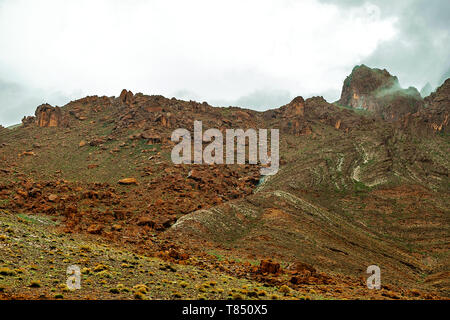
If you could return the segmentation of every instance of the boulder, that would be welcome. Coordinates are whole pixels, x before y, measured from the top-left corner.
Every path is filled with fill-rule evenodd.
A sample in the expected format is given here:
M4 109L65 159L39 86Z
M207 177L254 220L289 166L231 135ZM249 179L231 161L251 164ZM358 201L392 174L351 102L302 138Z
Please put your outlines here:
M50 202L54 202L58 199L58 195L52 194L51 193L48 197L48 199Z
M316 273L316 269L310 265L302 262L296 262L291 268L297 272L302 273L310 272L308 273L314 274Z
M103 229L103 225L99 224L93 224L88 227L87 232L91 234L99 234L101 233Z
M19 157L26 156L36 156L36 154L34 152L30 151L26 151L22 152L20 155L19 153Z
M119 182L117 183L124 185L134 185L132 184L136 185L138 184L137 180L134 178L126 178L119 180Z
M122 230L122 226L119 224L115 224L110 228L114 231L117 231L118 232Z
M92 140L89 143L90 146L98 146L106 142L104 139L100 138L96 138Z
M385 69L382 70L361 65L354 68L349 76L345 79L342 90L341 97L337 104L349 107L366 110L371 112L387 121L393 122L398 120L405 115L409 113L415 113L423 106L424 102L417 89L413 87L406 89L401 88L397 77L393 76Z
M66 127L67 123L64 119L62 113L61 108L57 107L53 107L48 104L44 104L37 107L35 114L36 118L35 122L36 122L37 126L42 127Z

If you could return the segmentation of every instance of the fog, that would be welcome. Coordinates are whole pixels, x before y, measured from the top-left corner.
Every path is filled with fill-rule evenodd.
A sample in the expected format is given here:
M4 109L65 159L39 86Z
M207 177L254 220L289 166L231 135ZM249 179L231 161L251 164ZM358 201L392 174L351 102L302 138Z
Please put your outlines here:
M391 74L398 76L402 86L414 86L421 90L428 82L434 89L450 76L450 0L432 0L428 1L416 0L400 1L378 0L369 1L379 8L381 16L387 19L391 17L396 19L394 26L397 34L388 41L384 41L369 55L360 61L372 67L387 68ZM361 5L361 1L351 0L320 0L324 3L339 5L343 9L357 8Z
M338 100L343 81L355 65L364 63L372 67L386 68L399 77L402 86L415 86L420 88L428 82L435 87L450 68L448 59L449 33L448 1L410 1L408 5L384 1L274 0L222 1L194 0L190 1L134 0L130 1L106 0L40 0L0 0L0 124L5 126L18 123L23 116L33 114L37 105L47 102L53 105L63 105L71 100L88 95L118 95L123 88L138 92L202 101L221 106L235 105L260 110L277 107L289 102L295 96L323 95L329 101Z

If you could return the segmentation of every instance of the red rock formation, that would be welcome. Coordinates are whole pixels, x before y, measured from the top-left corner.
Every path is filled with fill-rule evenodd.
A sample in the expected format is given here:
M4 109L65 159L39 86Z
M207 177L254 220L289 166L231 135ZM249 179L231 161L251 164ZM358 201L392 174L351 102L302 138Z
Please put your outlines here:
M151 144L156 144L161 143L163 142L163 138L158 134L152 131L147 130L149 131L145 131L141 134L141 138L144 139L148 140L148 143Z
M362 65L355 67L350 75L345 79L342 90L341 97L338 103L341 105L359 109L364 109L370 111L388 121L396 121L404 115L408 113L416 113L423 105L423 100L416 88L411 87L407 89L401 88L397 77L393 76L386 70L374 69Z
M285 116L288 117L294 117L299 116L303 117L304 116L305 102L303 98L304 97L299 96L295 98L291 101L291 102L287 107L285 111Z
M119 97L119 100L125 104L129 105L133 103L134 101L134 96L132 92L125 89L123 89Z
M259 271L262 273L269 273L274 274L278 273L281 269L280 264L275 262L273 262L270 260L262 260L260 263Z
M42 105L38 106L35 113L37 126L42 127L63 127L67 125L66 120L65 122L62 113L61 108L57 107L53 107L47 103Z

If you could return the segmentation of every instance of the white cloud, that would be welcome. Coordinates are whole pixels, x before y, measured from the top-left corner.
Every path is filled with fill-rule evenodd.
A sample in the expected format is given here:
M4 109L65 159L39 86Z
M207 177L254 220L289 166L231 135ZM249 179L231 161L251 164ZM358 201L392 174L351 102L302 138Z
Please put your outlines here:
M298 1L276 0L220 1L203 0L181 1L154 1L80 0L72 1L44 0L38 1L4 0L0 8L0 79L50 91L58 91L71 97L72 93L117 95L124 88L151 94L171 95L175 92L190 92L201 101L236 101L240 98L267 88L275 92L288 91L292 96L316 93L337 92L352 67L375 50L380 43L395 36L395 18L384 19L376 6L370 5L343 10L334 5L320 3L314 0ZM24 116L19 111L18 118Z

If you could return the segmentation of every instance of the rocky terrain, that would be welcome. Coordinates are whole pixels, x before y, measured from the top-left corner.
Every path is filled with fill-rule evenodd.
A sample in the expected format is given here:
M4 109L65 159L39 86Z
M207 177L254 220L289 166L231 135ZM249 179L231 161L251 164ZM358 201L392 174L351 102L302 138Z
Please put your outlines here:
M436 299L449 297L449 141L450 78L424 99L415 88L402 89L397 78L385 70L372 69L363 65L356 67L344 82L341 99L331 104L321 97L304 98L299 96L290 103L277 109L261 112L234 107L214 107L205 102L184 101L123 90L118 97L87 97L60 107L44 104L38 107L34 116L23 117L21 126L12 129L0 128L0 297L6 299L336 299ZM275 176L260 176L260 165L173 165L170 155L174 144L169 139L174 129L183 128L193 131L194 120L202 120L204 129L280 128L280 170ZM70 291L65 286L66 268L74 263L82 268L82 290ZM366 286L366 268L373 263L381 267L382 290L369 290Z

